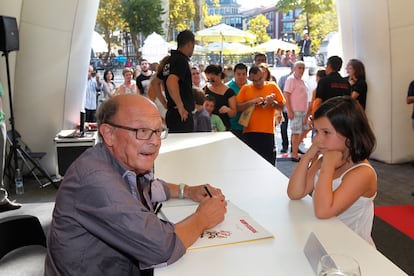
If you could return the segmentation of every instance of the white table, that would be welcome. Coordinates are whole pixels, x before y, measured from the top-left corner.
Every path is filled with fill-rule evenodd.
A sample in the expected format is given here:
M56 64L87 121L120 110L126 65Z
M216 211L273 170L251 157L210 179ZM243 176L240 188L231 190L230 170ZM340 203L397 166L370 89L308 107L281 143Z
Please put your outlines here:
M284 175L230 133L194 133L192 134L172 134L164 141L155 167L156 177L175 183L183 182L192 185L208 183L221 188L226 197L248 213L259 223L274 234L275 239L187 251L183 258L168 267L156 269L155 274L159 276L209 275L315 275L302 250L310 233L314 232L329 253L340 253L352 256L360 263L362 275L406 275L406 274L352 231L336 218L321 220L314 217L312 202L310 197L295 202L288 198L286 192L288 180Z

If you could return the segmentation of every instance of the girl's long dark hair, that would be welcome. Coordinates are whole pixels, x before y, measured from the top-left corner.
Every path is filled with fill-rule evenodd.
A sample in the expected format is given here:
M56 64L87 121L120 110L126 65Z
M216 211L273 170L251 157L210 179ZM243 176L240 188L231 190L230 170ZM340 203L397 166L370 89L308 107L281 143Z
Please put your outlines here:
M330 99L322 103L316 111L314 115L314 120L323 117L328 118L330 122L337 132L346 138L346 146L348 147L352 161L356 163L368 158L370 156L376 145L376 138L370 126L364 110L358 102L349 96L338 96Z

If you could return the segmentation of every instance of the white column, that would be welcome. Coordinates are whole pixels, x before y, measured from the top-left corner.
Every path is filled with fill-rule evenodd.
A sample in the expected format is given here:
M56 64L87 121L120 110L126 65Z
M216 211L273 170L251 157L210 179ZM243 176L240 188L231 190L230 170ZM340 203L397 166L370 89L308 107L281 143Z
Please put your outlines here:
M377 138L377 147L372 157L388 163L395 163L408 161L414 159L414 134L411 128L411 114L412 106L406 105L407 89L410 81L414 79L413 70L412 45L414 41L414 17L410 14L414 7L414 2L401 0L336 0L343 44L344 60L344 66L350 58L356 58L362 60L365 65L368 85L367 106L366 111Z

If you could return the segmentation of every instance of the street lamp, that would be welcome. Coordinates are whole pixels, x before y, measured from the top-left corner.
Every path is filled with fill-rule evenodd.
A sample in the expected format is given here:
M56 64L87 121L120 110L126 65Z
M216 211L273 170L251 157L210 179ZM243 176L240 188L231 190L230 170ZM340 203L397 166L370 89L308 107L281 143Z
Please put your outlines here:
M129 34L125 29L123 33L123 34L125 42L125 52L128 59L129 56Z

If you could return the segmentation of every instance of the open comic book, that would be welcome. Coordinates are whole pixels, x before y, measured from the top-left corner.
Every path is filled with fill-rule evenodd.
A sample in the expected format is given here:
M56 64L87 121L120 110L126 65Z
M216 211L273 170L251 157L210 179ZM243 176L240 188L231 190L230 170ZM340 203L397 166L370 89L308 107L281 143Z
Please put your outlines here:
M229 201L227 205L227 212L224 221L211 229L205 230L203 234L200 237L189 249L195 249L207 247L217 246L235 243L245 242L263 239L273 238L273 235L255 221L244 211ZM173 200L166 203L161 210L160 217L174 223L178 222L195 212L198 206L198 203L187 200Z

